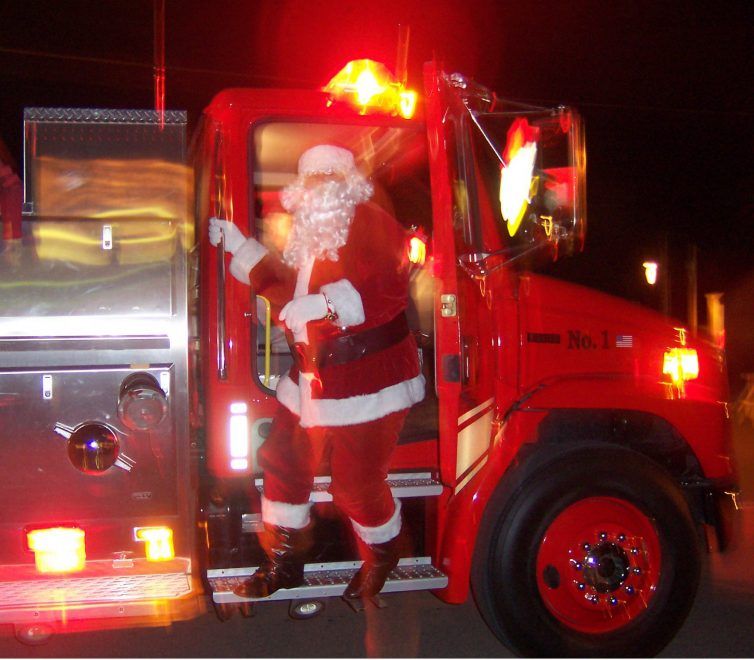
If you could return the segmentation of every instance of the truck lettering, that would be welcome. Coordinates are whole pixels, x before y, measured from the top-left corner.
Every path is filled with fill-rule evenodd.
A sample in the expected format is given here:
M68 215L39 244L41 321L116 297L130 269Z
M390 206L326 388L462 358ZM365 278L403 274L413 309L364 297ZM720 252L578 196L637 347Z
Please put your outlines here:
M589 349L593 348L593 342L591 336L587 333L583 333L578 330L568 330L568 350L574 350Z
M568 350L585 350L602 348L604 350L609 348L609 334L607 330L600 331L601 338L601 342L593 338L591 334L577 330L568 330Z

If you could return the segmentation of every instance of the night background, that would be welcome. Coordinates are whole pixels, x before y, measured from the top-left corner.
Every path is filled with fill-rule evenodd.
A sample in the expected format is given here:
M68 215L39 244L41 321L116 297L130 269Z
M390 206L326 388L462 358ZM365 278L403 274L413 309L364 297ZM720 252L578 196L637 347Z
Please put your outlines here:
M436 56L447 72L459 71L496 91L500 97L533 104L575 106L585 118L588 156L588 231L585 253L557 265L559 275L661 309L660 289L647 286L641 264L648 258L660 259L666 242L670 273L670 312L687 321L686 263L689 246L698 247L698 300L700 328L706 324L705 292L724 292L732 395L742 388L741 374L754 371L754 169L751 164L754 153L754 2L528 2L383 0L371 2L165 0L165 45L167 108L188 110L192 127L214 94L229 86L320 88L348 59L371 58L395 67L399 25L410 27L409 84L420 89L422 64ZM0 136L17 162L21 161L23 108L27 106L153 108L153 4L151 0L5 0L0 6Z

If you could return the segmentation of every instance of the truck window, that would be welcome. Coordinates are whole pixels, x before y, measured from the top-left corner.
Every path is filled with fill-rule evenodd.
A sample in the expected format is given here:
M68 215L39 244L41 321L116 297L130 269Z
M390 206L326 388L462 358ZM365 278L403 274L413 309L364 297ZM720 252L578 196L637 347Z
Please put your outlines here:
M473 177L468 174L469 163L472 162L472 151L464 145L468 140L464 116L460 119L454 115L448 115L447 120L445 137L453 199L453 228L456 251L460 254L476 251L480 249L475 243L478 233L476 216L470 212L469 203L469 185L473 185Z
M253 184L250 226L254 228L256 237L270 252L281 256L286 243L292 220L280 203L280 190L296 178L298 158L308 148L317 144L336 144L350 149L355 155L358 167L374 183L375 193L371 200L386 209L407 229L407 246L410 229L415 228L427 237L431 236L431 199L427 161L426 136L423 127L356 125L287 121L258 124L250 133L250 153ZM256 337L257 371L261 385L273 390L280 376L288 370L291 360L283 332L278 328L268 328L266 300L257 298L257 321ZM426 337L432 337L432 285L424 269L417 267L412 274L412 299L408 313L412 328Z

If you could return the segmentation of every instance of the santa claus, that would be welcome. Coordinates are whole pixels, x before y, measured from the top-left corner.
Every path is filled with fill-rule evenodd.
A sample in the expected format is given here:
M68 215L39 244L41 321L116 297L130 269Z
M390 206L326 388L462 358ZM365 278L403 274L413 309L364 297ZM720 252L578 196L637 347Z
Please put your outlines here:
M377 595L398 560L402 525L400 501L394 499L385 481L391 455L410 406L424 398L425 382L420 370L417 347L406 322L409 276L405 232L392 216L370 201L374 189L357 168L351 151L332 145L320 145L303 152L298 163L298 178L281 192L281 204L294 218L281 261L253 238L246 238L234 224L214 218L210 219L209 240L216 246L224 234L225 251L231 252L230 273L271 301L274 316L284 325L296 364L277 386L278 408L270 434L257 454L264 473L262 516L265 527L263 542L267 557L258 570L235 590L243 597L266 597L277 590L302 585L310 517L310 496L315 471L324 453L330 458L332 500L351 520L364 561L344 592L347 598Z

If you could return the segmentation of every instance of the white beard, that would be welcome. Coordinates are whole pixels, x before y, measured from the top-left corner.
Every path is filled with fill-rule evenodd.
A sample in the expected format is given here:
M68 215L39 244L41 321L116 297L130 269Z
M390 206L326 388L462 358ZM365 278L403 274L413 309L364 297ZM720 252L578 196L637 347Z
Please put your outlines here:
M311 259L327 259L337 262L339 248L345 245L357 205L370 198L374 188L358 174L353 174L343 182L329 181L311 189L305 188L299 180L288 186L281 193L282 206L293 215L293 222L290 234L283 253L284 261L294 267L299 268Z

